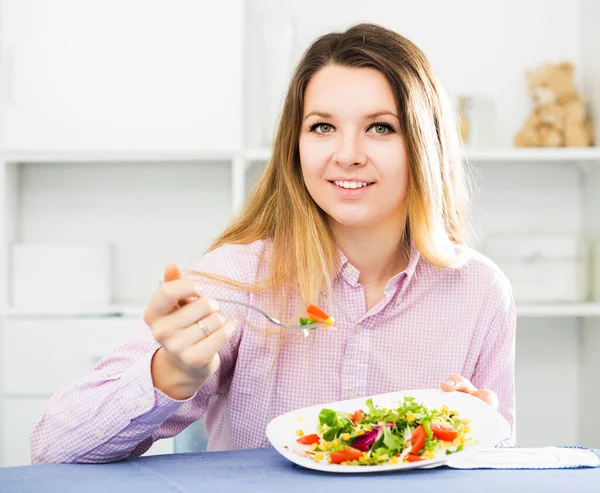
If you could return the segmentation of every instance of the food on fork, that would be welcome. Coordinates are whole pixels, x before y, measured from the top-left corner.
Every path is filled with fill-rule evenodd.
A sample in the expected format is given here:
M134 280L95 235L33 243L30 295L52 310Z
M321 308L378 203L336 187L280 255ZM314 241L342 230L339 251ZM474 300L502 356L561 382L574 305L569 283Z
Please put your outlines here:
M322 328L335 328L335 322L334 318L330 316L323 310L317 306L312 304L308 306L306 311L307 317L300 317L300 321L301 325L308 325L316 323L323 323L327 324Z

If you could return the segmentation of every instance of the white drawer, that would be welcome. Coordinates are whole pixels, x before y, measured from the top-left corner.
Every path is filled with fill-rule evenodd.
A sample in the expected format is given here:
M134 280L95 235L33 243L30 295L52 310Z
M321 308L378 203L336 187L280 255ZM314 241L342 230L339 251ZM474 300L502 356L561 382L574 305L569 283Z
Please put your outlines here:
M2 371L3 391L5 395L26 395L49 396L89 372L98 361L121 343L130 338L137 324L142 323L136 318L69 318L57 319L6 319L2 331Z

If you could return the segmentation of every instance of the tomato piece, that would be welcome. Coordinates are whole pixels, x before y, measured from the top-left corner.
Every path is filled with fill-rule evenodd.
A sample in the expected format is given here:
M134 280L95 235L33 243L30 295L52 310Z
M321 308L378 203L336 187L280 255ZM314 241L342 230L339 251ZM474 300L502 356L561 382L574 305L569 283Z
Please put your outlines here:
M419 425L411 434L412 442L412 446L411 453L418 455L425 445L426 436L426 432L423 425Z
M359 409L352 414L351 418L350 418L354 425L360 422L361 421L364 414L364 411L361 409Z
M309 317L317 322L324 322L330 325L334 325L334 319L328 315L325 311L315 305L309 305L306 312Z
M363 452L352 447L348 447L342 450L331 452L330 457L330 462L334 464L339 464L343 462L359 460L362 456Z
M445 423L432 423L431 428L433 435L440 440L452 442L456 438L458 434L456 430L449 424Z
M409 454L405 457L408 461L409 462L416 462L424 460L425 459L417 455Z
M320 439L320 437L316 434L309 434L311 435L306 435L299 438L297 440L300 444L310 445L314 443L318 443Z

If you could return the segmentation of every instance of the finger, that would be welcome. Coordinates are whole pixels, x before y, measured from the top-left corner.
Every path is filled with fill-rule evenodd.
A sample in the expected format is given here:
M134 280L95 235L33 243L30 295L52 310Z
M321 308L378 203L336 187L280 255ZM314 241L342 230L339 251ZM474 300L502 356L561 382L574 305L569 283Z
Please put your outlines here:
M474 391L470 394L480 399L490 405L494 410L498 410L499 406L499 400L496 394L492 391L488 389L482 389Z
M177 332L169 342L167 349L173 352L180 352L205 339L218 330L225 324L226 320L224 316L220 313L212 313L199 321L201 323L195 322L184 329Z
M163 281L164 283L169 282L176 280L183 279L182 274L179 268L176 264L170 264L165 268ZM178 306L183 306L197 299L197 296L194 296L178 302Z
M442 390L449 392L454 391L459 391L469 393L474 392L478 390L471 382L458 374L453 374L443 383L441 385Z
M206 297L202 297L194 301L163 317L156 321L153 327L154 331L162 332L163 327L169 327L173 331L181 330L191 325L209 315L219 310L220 306L216 301Z
M158 318L168 314L172 312L178 308L178 302L194 296L200 296L201 294L196 282L192 280L187 279L185 280L175 280L162 284L154 293L144 315L144 319L149 325Z
M170 264L165 268L164 275L164 282L168 282L176 280L181 279L181 273L179 267L175 264Z
M214 356L231 338L237 329L237 324L235 320L230 318L220 328L213 332L206 338L188 348L182 355L182 359L186 360L190 364L198 364L211 360Z

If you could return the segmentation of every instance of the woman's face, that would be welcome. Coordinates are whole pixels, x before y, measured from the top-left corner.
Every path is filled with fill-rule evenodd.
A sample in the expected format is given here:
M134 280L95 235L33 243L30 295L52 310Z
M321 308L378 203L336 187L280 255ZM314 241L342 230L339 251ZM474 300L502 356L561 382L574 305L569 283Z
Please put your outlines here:
M346 227L364 227L375 226L386 222L400 226L403 220L408 181L407 159L404 138L399 132L399 122L395 98L385 76L373 68L349 68L332 65L323 68L313 76L306 88L302 127L299 142L300 157L303 176L307 189L319 207L327 213L333 222Z

